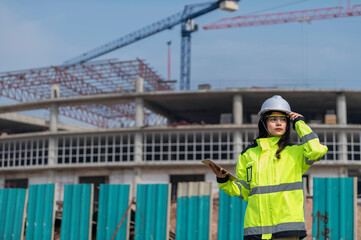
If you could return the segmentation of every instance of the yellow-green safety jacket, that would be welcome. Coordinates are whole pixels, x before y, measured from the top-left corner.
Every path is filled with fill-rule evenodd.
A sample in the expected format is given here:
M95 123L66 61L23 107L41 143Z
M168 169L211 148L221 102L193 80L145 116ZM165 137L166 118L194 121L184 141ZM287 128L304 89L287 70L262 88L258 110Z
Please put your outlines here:
M244 226L244 239L267 239L285 237L298 237L302 238L306 236L306 232L303 207L304 203L302 177L312 164L324 155L327 151L327 147L319 143L318 137L303 120L296 119L295 128L302 141L302 145L297 145L287 146L280 154L280 159L277 159L276 154L280 137L260 138L256 140L257 144L249 146L240 154L236 169L239 180L219 183L218 187L231 196L238 196L244 200L248 201L245 217Z

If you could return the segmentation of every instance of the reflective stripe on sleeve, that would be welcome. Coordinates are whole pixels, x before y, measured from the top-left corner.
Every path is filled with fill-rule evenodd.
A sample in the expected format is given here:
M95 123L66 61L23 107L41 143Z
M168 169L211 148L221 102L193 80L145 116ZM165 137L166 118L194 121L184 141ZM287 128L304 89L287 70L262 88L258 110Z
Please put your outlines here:
M249 190L249 186L245 181L241 180L238 180L234 182L239 189L240 193L239 197L243 200L244 200L244 197L242 193L242 186L247 189Z
M318 138L317 134L313 132L312 132L308 134L307 134L301 138L301 140L303 144L308 142L309 141L313 139Z
M302 182L296 182L294 183L286 183L278 185L262 186L257 187L253 187L249 195L250 196L257 194L263 194L279 192L288 191L298 190L302 190L303 189L303 185Z
M240 195L238 197L242 199L243 201L244 199L244 197L241 192Z
M306 230L304 222L291 222L289 223L282 223L277 225L269 226L252 227L244 228L244 235L255 235L266 234L270 234L278 232L287 231L299 231Z
M307 165L311 165L317 161L318 160L309 160L306 156L305 158L305 162Z
M246 181L242 180L238 180L234 182L238 185L239 184L241 184L245 189L250 190L250 186L249 185ZM240 189L241 191L241 188Z

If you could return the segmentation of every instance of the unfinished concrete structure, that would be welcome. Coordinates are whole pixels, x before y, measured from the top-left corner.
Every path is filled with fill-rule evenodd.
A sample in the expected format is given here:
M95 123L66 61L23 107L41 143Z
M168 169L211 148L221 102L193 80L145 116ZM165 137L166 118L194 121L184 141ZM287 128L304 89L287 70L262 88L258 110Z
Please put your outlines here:
M293 111L303 114L309 124L329 150L327 154L307 172L308 184L312 185L312 177L329 177L360 176L361 154L360 146L361 134L361 110L359 106L361 99L360 90L290 89L245 89L239 88L219 90L169 91L143 92L142 78L138 78L136 92L104 94L51 99L0 106L1 113L44 108L52 109L49 121L50 125L44 132L34 127L35 132L28 128L22 133L11 134L0 137L0 186L6 187L55 182L59 183L59 192L61 197L63 184L90 182L99 183L106 182L114 184L159 183L176 183L180 181L215 181L215 176L209 169L201 164L200 160L211 158L230 170L234 172L239 153L257 136L257 113L263 101L276 94L283 96L290 104ZM126 103L135 103L135 126L126 128L66 129L60 131L57 119L57 107L79 105ZM168 126L150 126L144 124L144 107L167 118ZM11 120L8 127L21 128L22 124L11 125ZM298 141L294 131L294 142Z

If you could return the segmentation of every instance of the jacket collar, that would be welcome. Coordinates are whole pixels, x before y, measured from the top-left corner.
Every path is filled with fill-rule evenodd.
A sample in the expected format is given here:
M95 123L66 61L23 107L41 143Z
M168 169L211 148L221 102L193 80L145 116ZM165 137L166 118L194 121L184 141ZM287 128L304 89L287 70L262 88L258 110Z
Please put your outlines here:
M256 140L258 145L264 150L272 148L276 145L277 145L278 141L280 140L281 136L277 136L277 137L264 138L260 138Z

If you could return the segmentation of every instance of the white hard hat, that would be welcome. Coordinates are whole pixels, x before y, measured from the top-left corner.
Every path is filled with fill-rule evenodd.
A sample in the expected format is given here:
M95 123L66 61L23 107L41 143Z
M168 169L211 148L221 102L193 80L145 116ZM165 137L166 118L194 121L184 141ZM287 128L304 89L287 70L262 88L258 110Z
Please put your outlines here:
M279 111L287 113L291 112L291 109L289 103L280 96L279 95L275 95L272 97L267 99L262 105L261 109L258 114L260 116L264 113L271 110L275 111Z

